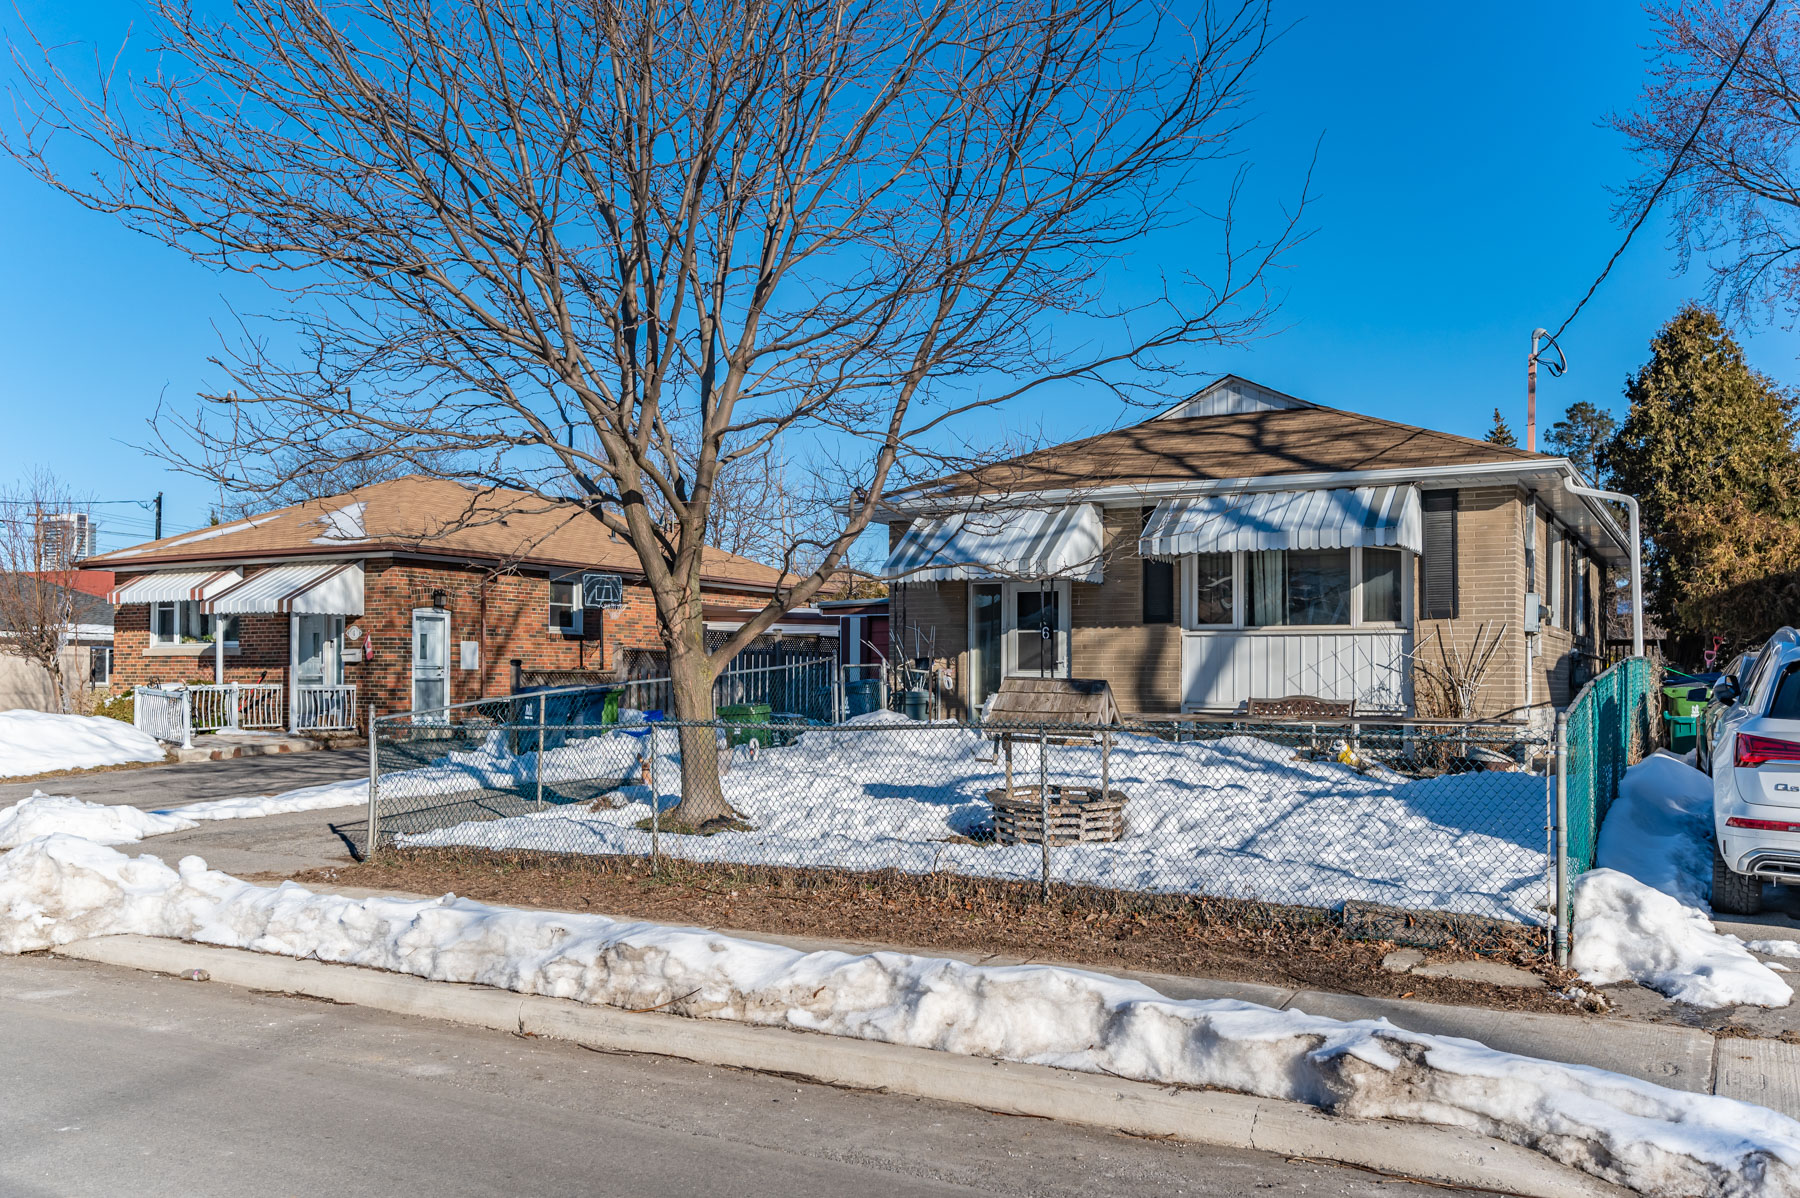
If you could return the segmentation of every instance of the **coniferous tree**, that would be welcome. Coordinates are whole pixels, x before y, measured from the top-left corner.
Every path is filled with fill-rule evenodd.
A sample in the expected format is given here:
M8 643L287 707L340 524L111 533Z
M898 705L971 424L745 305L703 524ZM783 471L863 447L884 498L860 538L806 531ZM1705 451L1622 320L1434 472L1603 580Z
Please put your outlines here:
M1496 407L1493 412L1494 424L1484 439L1487 443L1516 449L1518 443L1515 435L1501 413L1500 409Z
M1608 412L1587 401L1577 401L1567 408L1563 417L1546 431L1544 439L1546 449L1569 459L1587 480L1594 480L1599 476L1605 449L1618 430L1618 421Z
M1639 498L1646 540L1645 585L1658 615L1673 632L1722 634L1746 643L1794 619L1794 606L1780 597L1791 593L1800 547L1800 458L1795 451L1795 397L1746 364L1741 349L1711 310L1689 303L1656 335L1650 360L1626 382L1630 412L1603 456L1612 486Z

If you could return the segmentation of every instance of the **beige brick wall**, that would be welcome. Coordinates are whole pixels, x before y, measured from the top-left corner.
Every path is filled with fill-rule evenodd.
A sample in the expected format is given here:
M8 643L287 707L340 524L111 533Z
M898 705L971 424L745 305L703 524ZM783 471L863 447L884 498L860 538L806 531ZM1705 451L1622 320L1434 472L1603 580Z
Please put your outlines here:
M1484 645L1504 626L1502 642L1489 668L1477 715L1522 714L1526 662L1525 641L1521 626L1524 573L1525 497L1518 488L1509 486L1460 490L1458 500L1458 616L1455 620L1416 621L1415 653L1431 664L1441 666L1444 646L1466 659L1480 638ZM1431 686L1422 676L1415 680L1415 693L1422 697ZM1416 611L1423 612L1423 589L1415 595Z
M1171 713L1180 711L1180 630L1178 624L1143 625L1142 564L1137 552L1140 513L1134 508L1105 510L1106 554L1103 583L1071 585L1071 672L1075 677L1106 678L1120 707L1128 712Z

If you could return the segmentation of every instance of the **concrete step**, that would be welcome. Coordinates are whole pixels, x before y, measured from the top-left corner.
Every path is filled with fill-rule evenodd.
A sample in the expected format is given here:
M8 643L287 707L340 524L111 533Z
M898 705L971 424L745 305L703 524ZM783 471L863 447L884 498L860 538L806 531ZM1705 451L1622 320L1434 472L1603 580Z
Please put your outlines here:
M367 744L362 738L336 736L329 738L319 736L309 737L283 733L239 732L220 732L200 735L194 738L192 747L173 749L174 760L181 762L220 761L236 758L314 751L330 748L360 747Z

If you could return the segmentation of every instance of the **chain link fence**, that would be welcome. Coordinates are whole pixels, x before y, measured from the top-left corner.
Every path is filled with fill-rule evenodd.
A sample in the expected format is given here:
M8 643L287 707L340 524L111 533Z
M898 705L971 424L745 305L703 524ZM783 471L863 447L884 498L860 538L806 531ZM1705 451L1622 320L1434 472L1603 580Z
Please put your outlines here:
M1542 926L1551 913L1549 738L1517 725L1345 722L1176 721L1115 726L923 723L882 711L841 724L775 718L763 723L663 721L579 692L520 696L377 720L371 738L372 801L365 844L622 857L852 872L890 870L1142 893L1188 895L1333 909L1351 901Z
M1556 760L1561 800L1553 816L1553 827L1559 830L1553 850L1560 864L1557 874L1557 956L1566 963L1569 946L1567 930L1572 924L1571 885L1575 878L1594 867L1601 827L1617 795L1626 770L1654 751L1660 740L1660 668L1647 657L1633 657L1617 663L1587 683L1558 719Z

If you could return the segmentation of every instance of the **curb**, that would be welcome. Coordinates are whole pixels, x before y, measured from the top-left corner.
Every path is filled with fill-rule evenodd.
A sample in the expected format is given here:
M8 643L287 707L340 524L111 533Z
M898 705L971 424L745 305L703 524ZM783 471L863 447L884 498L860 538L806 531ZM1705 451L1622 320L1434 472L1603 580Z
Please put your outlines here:
M1616 1198L1628 1191L1557 1164L1535 1152L1457 1127L1348 1119L1323 1114L1310 1106L1219 1091L1185 1090L1058 1069L780 1029L623 1010L361 968L134 935L81 940L52 950L58 956L160 973L205 969L214 982L303 995L502 1031L571 1041L598 1050L668 1056L711 1065L787 1075L844 1087L882 1091L1189 1143L1319 1158L1450 1184L1546 1198Z

